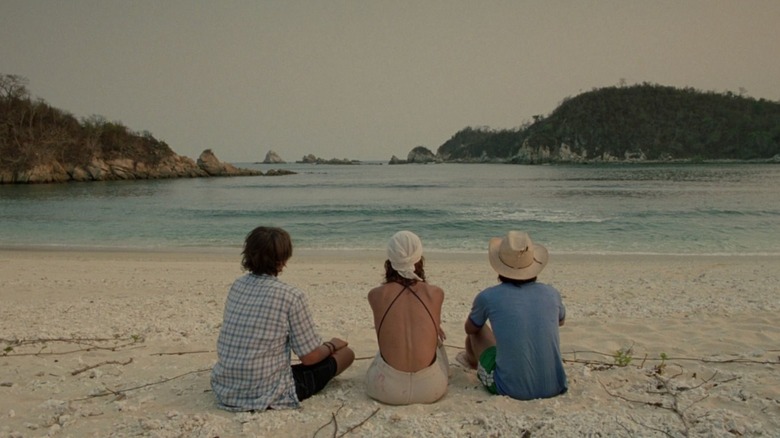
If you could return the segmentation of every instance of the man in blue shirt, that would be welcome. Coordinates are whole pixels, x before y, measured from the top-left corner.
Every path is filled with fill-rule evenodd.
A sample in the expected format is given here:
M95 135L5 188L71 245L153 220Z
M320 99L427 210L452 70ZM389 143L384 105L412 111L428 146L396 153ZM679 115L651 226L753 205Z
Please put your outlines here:
M560 351L559 326L564 324L565 310L559 291L551 286L536 282L536 277L548 263L548 250L542 246L534 244L526 232L510 231L504 238L492 238L489 245L489 258L491 266L499 275L500 284L485 289L475 297L471 311L465 324L466 337L466 350L461 359L477 370L479 379L489 392L523 400L552 397L566 392L568 386Z

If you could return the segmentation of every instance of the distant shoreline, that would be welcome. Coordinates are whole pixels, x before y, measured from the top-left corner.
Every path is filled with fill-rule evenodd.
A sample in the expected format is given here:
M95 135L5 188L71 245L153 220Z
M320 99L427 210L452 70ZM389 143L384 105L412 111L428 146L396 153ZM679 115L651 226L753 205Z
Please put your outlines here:
M156 247L104 247L67 245L57 246L31 245L0 245L0 253L43 253L102 254L116 254L202 258L215 257L219 258L226 257L240 259L242 248L238 246L232 247ZM550 251L551 259L572 260L598 258L603 260L646 259L710 259L721 261L731 258L738 258L743 261L750 258L772 260L780 258L780 253L736 253L732 254L720 253L711 254L697 253L680 253L602 252L560 252ZM299 259L311 260L316 259L361 261L375 259L385 260L385 253L383 249L294 248L292 260ZM432 249L426 251L426 259L431 260L442 260L446 261L469 260L480 262L487 258L486 251L457 251Z
M309 163L300 161L277 163L249 162L233 162L234 165L261 165L268 166L291 165L358 165L415 165L448 164L497 164L537 166L552 165L641 165L645 164L654 165L708 165L731 164L780 164L780 156L764 159L753 159L749 160L727 159L700 160L686 159L658 160L616 160L554 161L539 163L519 163L511 162L511 159L467 160L461 160L417 162L405 162L391 163L385 160L353 160L349 163L335 162Z

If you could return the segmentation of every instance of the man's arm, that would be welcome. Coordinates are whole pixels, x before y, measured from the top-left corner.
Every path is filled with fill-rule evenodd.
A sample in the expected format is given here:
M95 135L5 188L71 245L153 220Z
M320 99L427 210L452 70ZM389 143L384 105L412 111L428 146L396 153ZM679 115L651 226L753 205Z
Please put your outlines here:
M299 357L303 365L312 365L320 362L337 351L347 346L347 342L338 338L334 338L320 345L309 353L303 356Z
M477 326L472 322L470 318L467 318L464 327L465 332L470 335L478 333L481 329L481 327Z

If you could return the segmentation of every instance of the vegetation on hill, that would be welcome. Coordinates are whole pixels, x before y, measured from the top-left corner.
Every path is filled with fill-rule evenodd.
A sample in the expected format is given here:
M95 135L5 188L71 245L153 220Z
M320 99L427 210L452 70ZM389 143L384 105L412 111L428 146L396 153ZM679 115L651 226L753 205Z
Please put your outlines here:
M73 115L53 107L41 99L33 99L28 92L26 79L16 75L0 74L0 170L15 172L56 161L65 167L85 166L95 159L108 160L126 158L153 166L165 158L175 155L165 142L155 139L149 132L137 133L130 130L119 122L110 122L99 116L93 116L79 121Z
M495 161L521 163L635 160L741 160L780 159L780 103L727 93L702 92L689 88L682 89L645 83L641 85L601 88L567 99L547 117L535 116L534 121L514 129L464 128L439 147L435 156L423 146L415 148L405 162L454 161ZM207 174L190 160L176 155L166 143L155 138L148 132L135 133L119 122L110 122L100 116L77 119L72 115L30 96L25 77L0 73L0 182L12 182L109 179L116 178L199 176ZM110 161L124 160L127 164Z
M730 159L739 160L768 159L780 155L780 103L726 93L702 92L689 88L682 89L650 84L602 88L567 99L547 117L536 116L534 122L512 130L492 130L488 128L464 128L438 148L437 154L443 161L508 161L521 163L566 161L643 159L652 160L707 160Z

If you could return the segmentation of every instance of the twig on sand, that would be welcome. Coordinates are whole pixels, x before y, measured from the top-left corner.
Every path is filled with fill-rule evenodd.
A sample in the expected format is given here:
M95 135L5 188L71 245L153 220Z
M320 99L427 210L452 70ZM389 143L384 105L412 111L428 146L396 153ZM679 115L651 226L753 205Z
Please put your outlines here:
M680 395L687 391L699 388L712 381L717 376L717 372L713 374L710 378L704 379L698 384L693 386L674 386L670 384L675 378L683 374L682 369L679 373L666 379L654 372L653 377L657 380L660 391L648 393L658 395L662 397L667 396L671 398L666 404L662 398L660 401L650 401L633 399L610 391L604 383L598 380L599 383L609 396L632 403L642 404L663 409L672 412L681 421L683 429L682 432L683 436L689 436L690 430L689 420L686 415L686 411L693 406L709 397L709 393L689 403L687 407L681 407L680 402ZM668 436L672 436L668 431L648 426L630 417L629 418L639 425L655 431L663 433ZM719 383L724 383L735 379L730 379Z
M336 414L334 413L331 414L334 426L334 430L332 436L333 437L335 438L338 430L338 426Z
M651 430L661 433L670 438L674 438L674 436L668 431L660 428L645 424L637 420L629 415L628 418L636 424ZM628 431L628 429L620 423L618 422L619 425ZM633 435L629 431L629 436Z
M360 427L364 424L376 414L380 409L378 406L371 414L362 421L359 423L349 428L343 433L337 436L339 437L339 438L344 436L351 432Z
M333 438L340 438L352 432L364 424L375 415L381 409L378 407L370 414L364 419L360 422L350 427L345 431L338 435L339 430L339 426L337 420L337 416L340 410L345 406L343 402L335 412L331 413L331 418L329 422L319 427L313 434L313 438L316 438L317 434L325 428L331 424L334 424L334 429L332 435Z
M62 355L79 352L97 350L116 351L127 347L134 348L139 348L138 343L143 342L143 338L139 336L133 336L126 338L117 337L113 338L66 338L62 337L50 338L18 339L10 339L0 338L0 342L4 343L7 345L0 355L4 357L23 356L39 356ZM43 350L48 347L48 343L64 343L81 345L85 347L74 350L56 352L50 351L44 352ZM29 346L39 344L44 344L37 352L21 353L11 353L15 347ZM120 344L107 346L97 344L107 342L124 342Z
M121 349L127 350L146 347L142 345L138 345L132 346L136 343L129 343L111 347L105 347L89 346L89 347L72 350L56 352L49 351L45 353L42 349L36 352L26 353L4 353L0 356L4 357L27 356L53 356L64 355L81 352L88 352L96 349L114 351Z
M73 338L56 337L52 338L43 338L21 339L12 339L0 338L0 341L12 345L23 345L53 342L81 343L86 342L97 342L120 341L125 341L132 340L137 341L136 337L131 337L123 338L119 337L109 338L92 337L78 338Z
M84 367L71 372L71 375L75 376L81 373L98 367L104 365L112 364L121 365L127 365L133 362L133 358L129 358L126 362L116 361L106 361L96 364Z
M89 399L111 395L123 395L128 392L164 383L183 377L187 375L200 373L210 371L211 367L191 371L158 381L123 389L119 389L115 391L106 388L108 392L103 392L72 400L73 401L81 401Z
M704 358L682 357L648 358L650 357L644 356L642 364L647 361L669 361L673 360L680 361L691 361L705 363L723 364L732 363L739 363L771 365L775 365L780 364L780 359L776 360L757 360L741 358L727 359L710 359ZM576 355L585 353L599 355L609 357L615 357L614 353L612 354L589 350L576 350L561 353L564 355L575 355L574 359L568 359L564 358L563 361L569 363L579 363L593 365L599 365L611 367L617 365L612 362L606 362L595 360L577 359Z
M124 393L114 391L104 384L103 387L111 394L113 394L117 397L113 400L116 401L122 400L126 398L126 394Z
M162 352L149 354L152 356L156 356L177 355L193 354L208 353L212 353L216 351L214 350L197 350L193 351L189 351L167 352Z
M334 437L338 429L338 425L337 423L336 416L339 412L344 406L343 402L335 412L331 413L331 418L329 422L321 426L314 432L313 437L317 437L315 436L323 429L334 422L336 425L334 429L333 435Z

